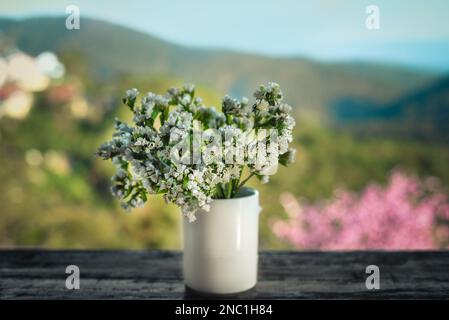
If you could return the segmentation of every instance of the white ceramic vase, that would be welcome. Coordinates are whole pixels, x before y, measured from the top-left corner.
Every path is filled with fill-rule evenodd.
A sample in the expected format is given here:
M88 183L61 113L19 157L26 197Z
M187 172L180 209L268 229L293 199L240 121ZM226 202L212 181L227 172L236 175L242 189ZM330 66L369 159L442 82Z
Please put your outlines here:
M183 268L184 280L187 287L199 292L215 294L230 294L245 291L255 286L257 281L258 249L258 222L260 210L258 191L246 188L241 191L238 197L231 199L220 199L212 201L210 212L198 211L196 215L197 221L189 222L185 217L183 223Z

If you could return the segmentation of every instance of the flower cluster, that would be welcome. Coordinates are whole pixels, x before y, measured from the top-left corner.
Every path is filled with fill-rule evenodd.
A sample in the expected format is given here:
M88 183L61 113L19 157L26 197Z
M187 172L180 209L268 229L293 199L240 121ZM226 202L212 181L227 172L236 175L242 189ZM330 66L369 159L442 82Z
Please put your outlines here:
M274 233L281 238L287 240L295 246L302 249L343 250L387 249L388 250L449 248L449 198L439 190L436 178L428 178L424 182L399 172L394 172L388 185L384 188L377 185L370 185L359 195L344 191L337 192L335 199L320 205L302 205L290 194L284 194L281 199L282 204L289 215L289 220L277 220L273 226Z
M226 96L222 102L222 113L211 107L206 107L200 98L195 97L195 87L191 85L169 89L165 95L151 93L145 94L137 104L139 92L135 89L128 90L123 100L133 113L133 126L116 120L115 131L111 140L100 146L97 154L104 159L111 159L118 169L112 180L112 194L121 200L124 208L141 207L147 200L148 194L161 194L166 201L178 205L192 222L195 218L195 213L199 208L207 211L212 200L218 198L231 198L236 196L240 189L249 178L256 176L263 182L268 181L268 176L274 173L278 163L287 165L294 161L295 151L288 146L292 141L292 132L295 122L290 113L291 107L281 101L284 99L278 84L270 83L266 86L262 86L254 93L255 101L252 105L246 97L240 101ZM245 166L249 172L247 179L241 179ZM251 146L242 149L243 141ZM244 151L236 154L237 149Z

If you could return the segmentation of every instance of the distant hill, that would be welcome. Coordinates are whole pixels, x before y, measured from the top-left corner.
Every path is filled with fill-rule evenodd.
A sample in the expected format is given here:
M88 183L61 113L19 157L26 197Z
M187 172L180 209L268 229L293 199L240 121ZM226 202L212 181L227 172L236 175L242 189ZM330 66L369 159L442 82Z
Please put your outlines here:
M428 82L433 76L426 73L393 66L367 63L323 63L302 58L272 58L226 51L194 49L166 42L150 35L117 25L92 19L81 19L81 30L66 30L64 18L33 18L22 20L0 19L0 31L2 35L0 47L8 48L8 44L13 45L26 52L36 54L49 49L59 54L71 72L88 72L82 76L103 80L114 76L128 74L146 76L169 75L182 80L204 85L222 92L230 92L236 96L247 95L255 89L258 84L271 80L279 82L283 88L291 105L309 110L317 110L323 115L330 103L344 97L358 97L368 98L377 103L384 103Z
M199 85L204 99L216 100L216 96L229 92L237 96L251 93L259 83L271 80L279 82L286 94L287 101L299 110L317 111L318 115L335 117L341 127L355 129L367 134L369 128L377 129L376 134L385 134L389 128L398 128L398 124L410 123L404 132L390 132L394 135L416 133L416 128L437 128L438 137L443 137L448 124L447 101L448 78L436 80L434 75L392 66L363 63L323 63L301 58L279 59L225 51L192 49L172 44L146 34L101 21L82 19L80 31L66 31L63 17L19 20L0 19L0 57L17 48L33 55L49 50L57 53L71 75L48 90L33 94L34 104L24 119L0 118L0 247L23 246L62 248L178 248L179 212L172 206L166 206L161 199L151 199L150 203L136 214L125 216L109 192L110 180L114 170L112 165L93 156L99 145L111 136L115 117L130 119L132 113L121 103L120 95L131 85L143 90L161 91L175 81L191 81ZM439 176L445 187L449 187L449 148L415 141L407 142L383 139L359 140L354 136L324 127L322 117L319 124L303 120L295 129L295 143L298 147L298 161L288 168L280 167L277 175L266 186L252 180L252 186L260 190L263 213L261 217L261 247L274 249L286 248L274 238L270 227L274 217L278 218L283 211L278 199L283 192L289 192L308 201L321 201L330 197L336 189L360 190L373 181L384 183L391 169L400 167L423 176ZM80 95L89 102L87 118L77 118L72 103L51 100L52 92L67 92L80 81Z
M419 90L414 90L406 94L399 98L385 104L380 104L364 99L359 99L343 98L336 102L333 107L334 118L337 124L341 127L349 128L358 134L408 138L429 141L436 141L449 143L449 76L446 76L426 86Z

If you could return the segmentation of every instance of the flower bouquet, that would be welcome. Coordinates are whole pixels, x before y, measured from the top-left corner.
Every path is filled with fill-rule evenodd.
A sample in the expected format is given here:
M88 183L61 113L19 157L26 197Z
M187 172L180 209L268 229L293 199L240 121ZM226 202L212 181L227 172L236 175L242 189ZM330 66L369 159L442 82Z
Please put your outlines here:
M239 100L226 96L222 100L221 111L205 106L200 98L195 96L195 87L191 85L169 89L165 95L147 93L138 101L139 92L135 89L128 90L123 100L133 113L133 126L116 119L115 132L111 140L100 146L97 154L106 160L111 159L118 169L112 180L112 194L120 199L125 209L143 206L150 194L161 194L167 202L173 203L180 207L184 215L184 275L187 286L194 290L212 293L232 293L249 289L257 283L257 268L258 216L260 210L257 191L243 186L250 178L256 177L263 183L268 182L270 176L276 172L278 164L287 165L294 161L295 150L289 147L295 122L291 114L291 107L283 102L283 95L278 84L261 85L255 92L253 103L246 98Z

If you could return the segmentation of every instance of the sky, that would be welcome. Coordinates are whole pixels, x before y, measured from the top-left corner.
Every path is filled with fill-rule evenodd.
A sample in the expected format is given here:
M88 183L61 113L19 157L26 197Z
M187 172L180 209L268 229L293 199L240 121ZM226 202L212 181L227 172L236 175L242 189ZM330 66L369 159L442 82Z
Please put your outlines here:
M81 28L83 17L98 18L137 29L175 43L202 48L221 48L273 56L304 56L325 61L358 60L366 60L405 64L420 68L449 71L449 0L307 0L225 0L221 1L201 0L158 0L70 0L44 0L38 1L22 0L0 1L0 16L15 17L24 17L46 15L66 15L65 10L67 5L73 4L79 7L81 14ZM376 5L379 9L379 29L369 30L365 23L368 16L365 9L370 5Z

